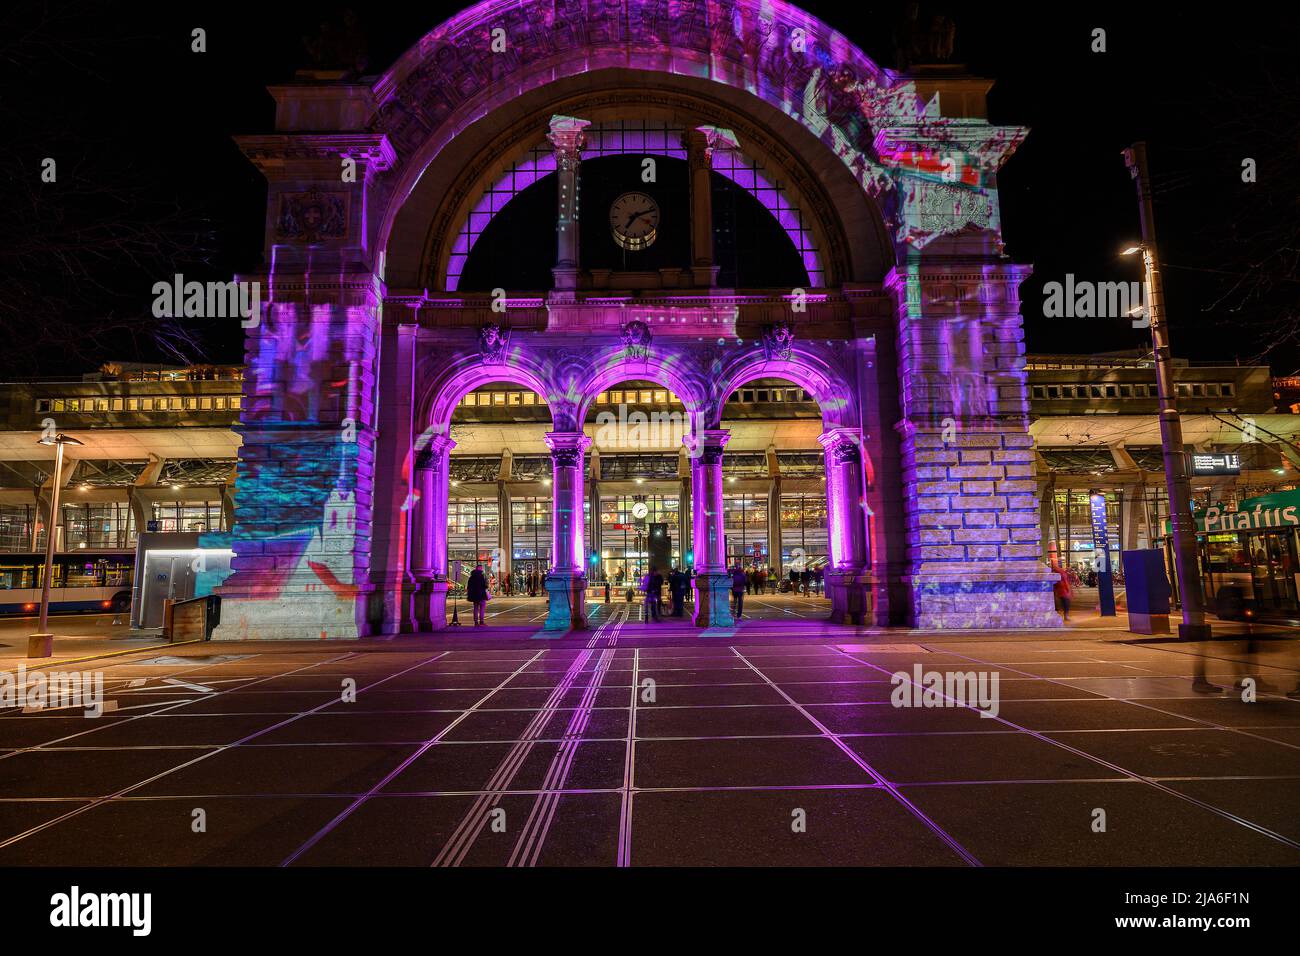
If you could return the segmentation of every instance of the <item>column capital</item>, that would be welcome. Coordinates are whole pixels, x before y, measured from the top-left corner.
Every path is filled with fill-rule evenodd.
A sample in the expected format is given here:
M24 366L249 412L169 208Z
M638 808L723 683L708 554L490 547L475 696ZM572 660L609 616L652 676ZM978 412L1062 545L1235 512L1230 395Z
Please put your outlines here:
M699 142L702 136L703 154L704 158L707 162L711 162L713 152L719 150L732 150L739 149L739 142L733 130L710 125L703 125L695 128L691 133L699 136L687 135Z
M576 160L581 150L586 144L585 129L592 124L587 120L556 114L551 117L547 137L561 159Z
M580 466L583 453L592 444L592 440L582 432L547 432L544 437L547 445L550 450L553 461L557 466Z
M818 439L829 459L837 463L847 463L861 460L862 435L860 429L849 427L833 427L823 432Z
M724 448L730 438L730 431L726 429L702 429L696 432L683 437L683 443L690 458L695 459L700 459L706 464L716 464L721 461Z
M441 459L447 456L457 443L446 435L433 435L421 440L417 440L414 450L414 470L436 470Z

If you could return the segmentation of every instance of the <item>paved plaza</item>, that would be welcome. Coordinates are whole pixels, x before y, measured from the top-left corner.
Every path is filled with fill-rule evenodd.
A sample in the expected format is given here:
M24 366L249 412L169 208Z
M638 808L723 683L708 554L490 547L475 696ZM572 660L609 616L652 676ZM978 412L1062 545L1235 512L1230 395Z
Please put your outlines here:
M1287 631L1266 628L1258 637L1189 645L1100 629L998 635L857 629L816 622L819 599L782 596L726 632L643 622L641 604L594 602L591 629L559 638L538 629L541 600L495 599L491 626L381 642L208 643L144 648L75 665L103 675L107 714L90 720L74 709L11 708L0 714L0 865L369 865L438 866L889 865L1295 865L1300 863L1300 703L1287 699L1300 677L1300 653ZM982 717L977 706L893 706L896 672L997 674L997 716ZM1245 675L1257 682L1258 698L1248 703L1231 686ZM1225 692L1205 695L1192 687L1198 671Z

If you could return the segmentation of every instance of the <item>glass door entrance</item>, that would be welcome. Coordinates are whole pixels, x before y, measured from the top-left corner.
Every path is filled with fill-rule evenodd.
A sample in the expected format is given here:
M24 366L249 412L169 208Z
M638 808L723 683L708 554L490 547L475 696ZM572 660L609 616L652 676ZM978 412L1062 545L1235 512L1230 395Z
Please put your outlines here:
M615 585L639 583L652 561L657 564L681 565L679 533L679 497L675 495L630 495L602 497L600 501L600 530L599 576ZM667 538L666 548L662 540L651 540L657 525L662 525Z

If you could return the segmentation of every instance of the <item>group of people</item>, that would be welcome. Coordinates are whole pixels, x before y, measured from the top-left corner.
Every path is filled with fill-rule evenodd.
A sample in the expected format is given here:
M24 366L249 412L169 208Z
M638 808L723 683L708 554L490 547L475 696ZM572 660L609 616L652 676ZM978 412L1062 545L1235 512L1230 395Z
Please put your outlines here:
M747 567L737 560L730 571L733 612L737 618L743 616L744 595L788 590L794 593L822 593L823 569L789 569L787 589L780 586L781 578L776 570L755 563ZM473 619L476 626L485 625L486 605L493 591L505 595L536 596L544 590L545 575L542 571L517 569L512 573L490 573L479 563L469 575L466 587L466 599L473 607ZM659 621L663 618L663 590L667 587L672 617L683 617L685 603L692 586L693 570L674 567L665 574L652 565L639 583L646 607L646 620ZM626 569L619 567L613 578L620 588L627 579ZM633 590L629 586L627 599L632 600Z
M683 617L686 596L691 587L691 574L680 567L673 567L666 576L652 565L642 579L640 588L644 596L646 611L646 620L661 621L662 614L663 589L667 584L671 605L671 617Z

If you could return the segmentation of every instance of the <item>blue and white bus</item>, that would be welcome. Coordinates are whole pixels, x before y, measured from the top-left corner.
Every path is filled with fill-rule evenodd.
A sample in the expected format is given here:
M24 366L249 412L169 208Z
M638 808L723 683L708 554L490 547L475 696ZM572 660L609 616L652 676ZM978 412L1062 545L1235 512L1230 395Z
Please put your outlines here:
M79 550L55 554L50 597L50 613L124 613L131 607L135 551ZM39 613L45 554L23 553L0 553L0 615L26 615Z

